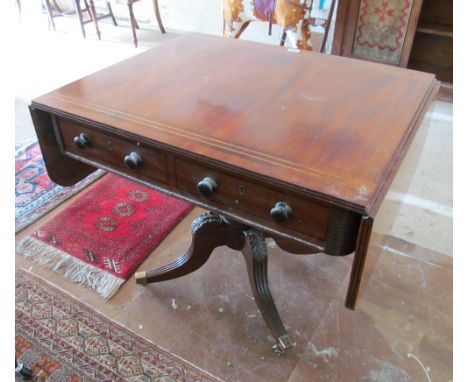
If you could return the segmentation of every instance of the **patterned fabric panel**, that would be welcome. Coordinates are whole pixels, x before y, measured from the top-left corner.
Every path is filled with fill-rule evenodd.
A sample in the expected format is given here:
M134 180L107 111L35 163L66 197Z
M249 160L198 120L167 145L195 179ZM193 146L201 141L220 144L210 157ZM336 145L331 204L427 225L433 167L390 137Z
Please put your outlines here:
M360 9L352 52L353 56L394 64L399 64L401 53L407 30L409 18L414 0L361 0Z

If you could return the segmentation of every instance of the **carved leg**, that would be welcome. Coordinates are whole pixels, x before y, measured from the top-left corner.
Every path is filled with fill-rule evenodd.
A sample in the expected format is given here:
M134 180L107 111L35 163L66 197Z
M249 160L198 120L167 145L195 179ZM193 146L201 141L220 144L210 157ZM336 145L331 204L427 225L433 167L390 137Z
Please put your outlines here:
M153 4L156 16L157 21L162 34L166 33L165 28L164 28L160 14L158 2L158 0L153 0Z
M162 267L152 270L144 272L137 272L135 275L137 284L144 284L168 280L180 277L188 274L198 269L205 264L212 252L217 247L228 244L231 229L227 223L223 218L216 214L209 212L203 214L192 222L192 242L189 248L184 254L174 261ZM242 243L237 244L231 243L239 249ZM230 240L235 241L236 237Z
M263 235L259 232L253 229L248 229L244 232L246 239L245 245L242 250L246 263L251 286L255 299L264 319L275 338L278 342L272 347L276 354L282 354L286 349L294 346L284 326L277 310L269 288L267 262L268 256L267 247Z
M248 274L252 290L257 304L267 325L273 334L277 342L272 349L278 354L282 354L287 348L294 346L289 337L276 308L269 288L267 270L267 248L263 235L259 232L211 212L206 212L192 222L192 242L189 249L180 257L167 265L153 270L141 272L135 274L137 284L144 284L168 280L180 277L195 271L205 264L212 252L217 247L225 245L235 250L242 250L247 266Z

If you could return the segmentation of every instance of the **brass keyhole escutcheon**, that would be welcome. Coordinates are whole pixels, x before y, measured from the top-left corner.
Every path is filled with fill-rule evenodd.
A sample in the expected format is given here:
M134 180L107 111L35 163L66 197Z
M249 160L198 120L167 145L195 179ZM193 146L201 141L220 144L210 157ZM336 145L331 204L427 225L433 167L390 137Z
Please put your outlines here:
M112 142L111 141L107 141L107 146L108 150L112 150L113 149Z
M243 185L239 185L239 193L240 195L244 195L245 193L245 187Z

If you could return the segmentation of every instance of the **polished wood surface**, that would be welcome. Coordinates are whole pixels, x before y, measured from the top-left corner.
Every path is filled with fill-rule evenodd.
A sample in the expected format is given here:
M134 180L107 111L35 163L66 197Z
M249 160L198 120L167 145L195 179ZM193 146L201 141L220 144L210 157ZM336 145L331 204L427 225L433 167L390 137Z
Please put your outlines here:
M162 183L168 183L168 173L166 160L166 156L162 153L154 150L145 144L141 144L135 148L144 159L144 167L129 170L124 163L125 156L132 152L134 146L134 142L118 136L110 136L102 131L96 130L90 128L66 119L61 118L57 124L58 129L57 133L61 138L63 152L79 155L82 155L91 160L103 163L126 172L130 172L138 176L144 180L150 181L155 180ZM85 149L81 149L76 146L73 139L81 134L85 134L90 143Z
M220 163L279 185L284 189L304 193L316 199L337 205L360 213L373 215L379 206L375 203L390 181L389 175L410 143L407 139L416 128L418 119L425 111L438 85L432 75L316 53L290 51L277 47L200 35L181 37L34 100L33 106L90 121L126 134L143 138Z
M276 201L282 201L295 208L291 218L284 222L277 225L290 230L300 232L306 235L324 242L326 235L327 224L329 217L330 207L326 205L305 201L292 195L287 195L283 192L262 186L256 183L246 181L206 167L180 160L176 160L177 187L191 193L198 194L196 185L199 180L206 176L211 176L219 181L221 189L209 198L211 204L222 206L236 206L236 208L266 221L272 221L270 213Z
M433 75L383 65L314 53L294 51L255 43L194 34L183 36L33 100L30 108L50 178L61 185L71 185L96 168L102 168L138 181L207 209L241 225L275 239L279 246L293 253L324 253L338 257L355 253L345 306L351 309L355 306L374 217L439 86Z
M55 183L65 186L71 186L96 170L95 167L77 161L65 155L59 143L58 138L54 130L53 118L50 114L35 108L30 108L32 120L35 127L36 133L48 175Z

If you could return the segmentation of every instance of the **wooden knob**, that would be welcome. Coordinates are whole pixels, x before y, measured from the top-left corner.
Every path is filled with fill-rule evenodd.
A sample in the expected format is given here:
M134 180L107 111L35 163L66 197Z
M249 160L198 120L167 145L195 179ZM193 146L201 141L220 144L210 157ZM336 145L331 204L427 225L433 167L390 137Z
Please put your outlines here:
M198 182L197 186L198 192L204 196L209 196L213 195L216 191L218 187L218 186L215 180L209 177L206 177L199 182Z
M133 170L137 169L141 167L143 163L143 161L141 157L138 153L134 152L129 153L126 157L125 155L124 162L127 167L128 168Z
M75 136L74 138L74 142L77 148L78 147L79 149L83 149L91 144L87 136L83 133L82 132L79 136Z
M282 223L290 219L293 213L292 209L287 203L283 202L277 202L273 208L271 209L270 213L274 220L278 223Z

